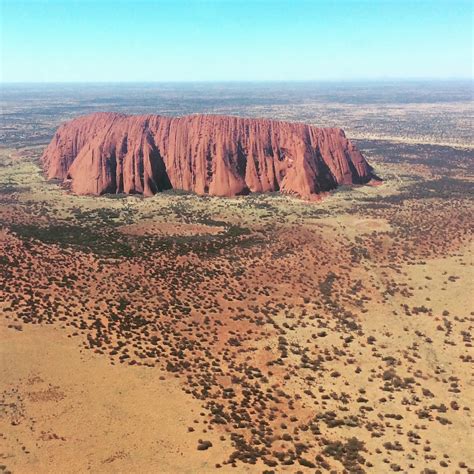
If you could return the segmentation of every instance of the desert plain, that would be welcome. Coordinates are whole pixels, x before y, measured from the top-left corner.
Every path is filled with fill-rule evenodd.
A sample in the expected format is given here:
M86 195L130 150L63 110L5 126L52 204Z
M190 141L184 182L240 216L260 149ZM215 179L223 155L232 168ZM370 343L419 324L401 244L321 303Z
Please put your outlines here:
M46 179L38 161L58 122L90 109L92 90L69 101L45 94L39 106L18 99L18 90L6 96L3 118L4 146L0 149L0 469L5 473L160 472L161 473L255 472L270 473L348 472L474 473L472 352L473 301L472 217L473 145L466 133L473 105L462 99L463 89L453 87L451 103L439 103L437 92L413 100L413 89L401 86L404 100L390 94L391 89L348 90L345 97L335 97L324 90L310 98L253 89L244 108L222 98L222 89L205 100L194 90L184 92L179 107L171 91L157 93L156 113L222 112L299 120L318 119L322 109L327 109L326 117L334 121L335 109L343 122L364 123L365 129L348 130L383 182L379 186L340 187L315 203L273 192L225 199L170 190L148 197L126 195L79 196ZM146 88L141 110L111 102L110 107L131 112L148 111L150 93ZM460 125L439 125L446 110L454 113L449 118ZM389 90L382 104L371 95ZM117 97L129 97L121 88ZM230 87L227 98L237 93Z

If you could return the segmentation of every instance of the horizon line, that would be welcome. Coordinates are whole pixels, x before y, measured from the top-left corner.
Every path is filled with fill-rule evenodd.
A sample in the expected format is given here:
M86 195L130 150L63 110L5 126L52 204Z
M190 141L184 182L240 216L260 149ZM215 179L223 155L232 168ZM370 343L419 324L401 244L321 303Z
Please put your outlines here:
M0 86L7 85L49 85L64 84L66 85L81 84L174 84L178 83L183 84L207 84L236 83L339 83L362 82L395 82L418 81L429 81L446 82L453 81L474 82L474 77L455 76L451 77L408 77L353 78L341 79L342 78L322 79L216 79L194 80L184 80L180 79L172 80L76 80L54 81L4 81L0 80Z

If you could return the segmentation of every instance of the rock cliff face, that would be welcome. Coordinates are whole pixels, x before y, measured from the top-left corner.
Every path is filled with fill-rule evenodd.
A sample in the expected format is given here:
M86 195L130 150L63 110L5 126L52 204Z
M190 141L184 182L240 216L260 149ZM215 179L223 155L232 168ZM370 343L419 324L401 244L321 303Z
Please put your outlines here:
M254 192L278 191L295 194L307 199L343 184L361 184L372 180L372 169L361 154L339 128L318 128L304 124L213 115L195 115L176 118L153 115L129 116L113 113L97 113L75 119L62 125L43 154L42 159L48 178L70 179L73 192L80 194L135 193L150 195L171 188L219 196L232 196Z

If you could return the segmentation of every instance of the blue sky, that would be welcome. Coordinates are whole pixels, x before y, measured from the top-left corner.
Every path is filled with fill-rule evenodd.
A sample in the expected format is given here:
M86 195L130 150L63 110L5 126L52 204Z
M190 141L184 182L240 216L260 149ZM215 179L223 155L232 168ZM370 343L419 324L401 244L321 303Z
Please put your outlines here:
M1 0L1 80L5 82L112 81L333 80L419 78L469 78L472 73L472 6L470 1L458 0L320 0L307 1L301 0L179 0L169 1L93 0L31 1Z

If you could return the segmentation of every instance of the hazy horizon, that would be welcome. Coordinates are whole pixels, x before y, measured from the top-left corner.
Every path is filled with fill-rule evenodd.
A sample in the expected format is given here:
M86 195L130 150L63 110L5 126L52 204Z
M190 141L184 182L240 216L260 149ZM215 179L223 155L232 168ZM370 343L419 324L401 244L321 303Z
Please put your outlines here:
M474 85L474 77L452 77L450 78L424 77L377 78L342 79L297 79L279 80L275 79L245 80L163 80L108 80L96 81L92 80L50 81L0 81L0 84L4 86L13 85L54 85L58 84L75 85L106 85L110 84L117 85L131 85L135 84L139 85L172 84L185 84L185 85L198 84L264 84L268 83L273 84L347 84L384 83L447 83L451 82L464 83L470 83Z

